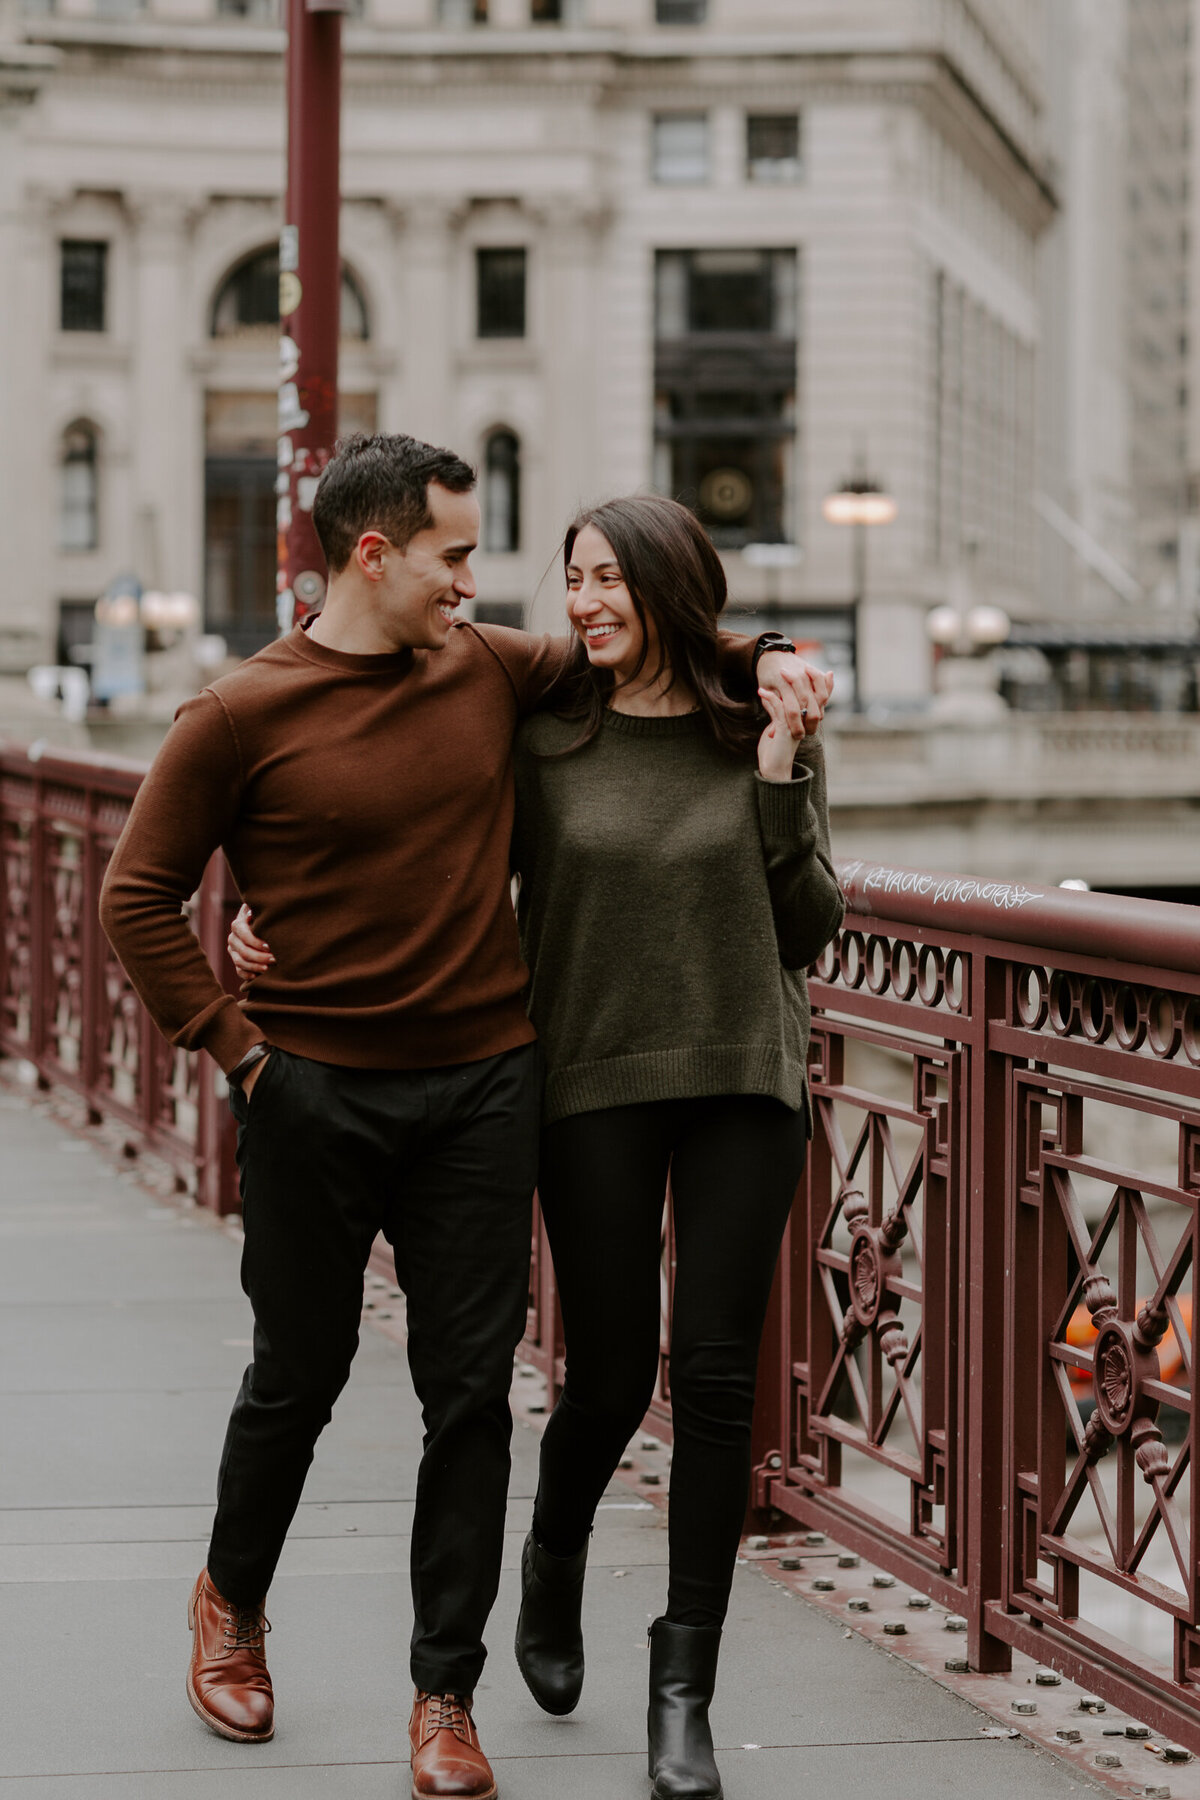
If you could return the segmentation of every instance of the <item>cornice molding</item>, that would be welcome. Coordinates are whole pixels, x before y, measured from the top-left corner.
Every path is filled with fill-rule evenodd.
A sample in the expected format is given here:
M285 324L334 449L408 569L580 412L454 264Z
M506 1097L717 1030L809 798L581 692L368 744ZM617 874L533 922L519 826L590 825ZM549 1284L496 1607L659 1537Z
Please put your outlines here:
M363 25L347 31L346 92L367 105L377 96L427 98L439 78L439 65L450 60L458 88L495 88L497 99L513 105L561 97L573 106L683 105L690 99L738 105L785 86L797 104L914 103L939 130L972 148L971 154L993 193L1032 230L1041 231L1057 209L1057 197L1034 148L1016 137L972 82L961 61L942 48L881 37L854 45L823 43L799 33L681 40L629 39L614 33L565 32L552 47L539 32L386 33ZM27 29L60 44L62 79L85 77L91 92L101 85L135 91L151 82L160 93L164 79L155 52L171 51L171 87L180 98L242 98L250 87L261 96L267 56L279 63L268 80L282 87L282 33L257 27L171 26L143 21L32 21ZM196 52L179 71L178 51ZM89 53L102 45L110 52L101 62ZM110 54L119 47L131 52L125 59Z

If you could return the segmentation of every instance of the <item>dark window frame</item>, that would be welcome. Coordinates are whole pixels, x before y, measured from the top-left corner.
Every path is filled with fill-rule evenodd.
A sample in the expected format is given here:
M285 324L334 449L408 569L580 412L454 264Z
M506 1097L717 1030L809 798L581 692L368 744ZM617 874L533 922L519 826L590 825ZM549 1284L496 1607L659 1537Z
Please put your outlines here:
M700 25L708 22L708 0L655 0L655 21L657 25L675 26Z
M108 239L63 238L60 242L60 331L102 333L107 330L108 300Z
M518 434L505 425L492 430L485 440L483 461L484 551L490 554L516 554L521 549L521 444ZM506 485L506 517L500 530L493 529L499 522L493 483L503 481Z
M66 428L60 441L59 479L58 548L62 554L88 554L100 549L100 502L99 487L100 433L90 421L81 418ZM68 492L68 469L84 469L87 473L86 489L81 498ZM86 518L86 529L77 542L72 540L68 519Z
M477 246L475 253L475 335L480 340L524 340L528 335L529 254L526 246Z
M766 184L799 180L803 172L803 121L799 110L778 113L750 112L746 114L746 176L749 181ZM790 137L790 148L783 154L769 154L771 133L786 127ZM756 145L756 135L762 140Z

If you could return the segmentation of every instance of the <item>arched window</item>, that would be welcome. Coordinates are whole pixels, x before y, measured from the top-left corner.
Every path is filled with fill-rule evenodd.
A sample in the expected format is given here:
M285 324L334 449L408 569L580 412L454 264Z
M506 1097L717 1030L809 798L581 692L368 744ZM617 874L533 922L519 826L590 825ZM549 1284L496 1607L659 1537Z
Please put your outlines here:
M266 329L277 331L279 327L279 262L277 245L268 245L246 257L229 272L219 287L212 310L211 335L220 338ZM342 338L364 341L369 338L369 322L365 298L357 277L343 263L341 284L340 329Z
M63 435L60 456L58 548L65 551L89 551L98 548L98 438L95 428L86 422L78 421L67 428Z
M490 553L516 552L520 546L520 447L518 437L505 427L491 432L486 441L484 463L484 549Z

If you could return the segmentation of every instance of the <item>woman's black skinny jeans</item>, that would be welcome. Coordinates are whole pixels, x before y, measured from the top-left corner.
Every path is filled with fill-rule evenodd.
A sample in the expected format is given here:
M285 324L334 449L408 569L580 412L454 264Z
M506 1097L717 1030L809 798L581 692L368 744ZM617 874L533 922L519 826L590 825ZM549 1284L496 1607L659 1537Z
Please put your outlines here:
M738 1095L640 1104L569 1116L543 1131L538 1187L561 1300L566 1346L565 1387L544 1433L534 1524L537 1540L552 1555L573 1555L587 1540L596 1507L651 1399L659 1362L661 1231L667 1174L671 1176L677 1256L670 1365L674 1437L669 1509L670 1571L667 1618L681 1625L720 1626L725 1615L748 1494L752 1417L759 1343L784 1226L805 1158L805 1117L770 1098Z

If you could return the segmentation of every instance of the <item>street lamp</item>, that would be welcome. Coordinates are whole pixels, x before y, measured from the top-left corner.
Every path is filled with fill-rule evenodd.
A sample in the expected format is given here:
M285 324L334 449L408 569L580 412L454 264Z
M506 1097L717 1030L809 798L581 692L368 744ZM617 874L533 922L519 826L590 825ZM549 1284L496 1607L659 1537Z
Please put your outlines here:
M855 639L855 702L857 706L861 663L858 640L862 605L865 598L866 585L867 532L870 527L892 524L897 516L897 506L894 498L860 469L842 483L838 489L825 497L822 506L823 516L829 524L852 527L854 629Z

